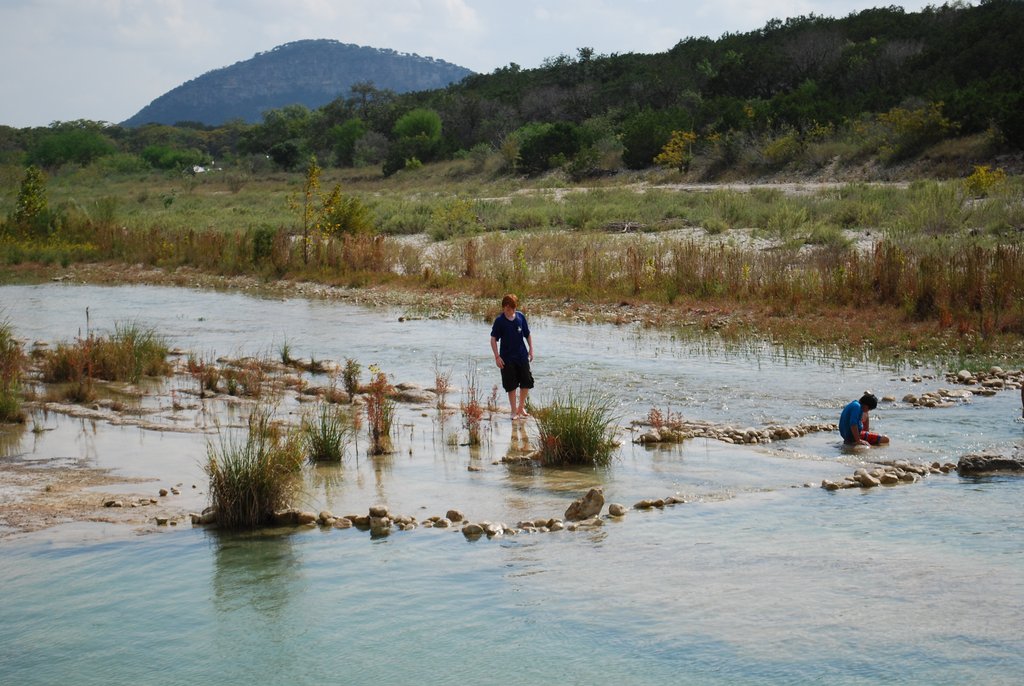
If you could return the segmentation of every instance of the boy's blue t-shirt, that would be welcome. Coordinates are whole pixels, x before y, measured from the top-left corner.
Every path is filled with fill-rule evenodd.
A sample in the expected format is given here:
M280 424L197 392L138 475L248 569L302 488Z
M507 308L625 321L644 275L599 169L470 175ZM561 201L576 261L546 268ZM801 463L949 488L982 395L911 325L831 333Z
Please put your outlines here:
M862 407L859 401L856 400L849 403L843 410L841 414L839 427L841 435L846 442L852 442L854 439L850 426L856 422L859 431L863 430L861 419L863 412Z
M507 319L503 312L495 319L490 336L499 341L499 354L502 359L508 361L529 362L529 355L526 340L531 334L525 316L518 310L512 320Z

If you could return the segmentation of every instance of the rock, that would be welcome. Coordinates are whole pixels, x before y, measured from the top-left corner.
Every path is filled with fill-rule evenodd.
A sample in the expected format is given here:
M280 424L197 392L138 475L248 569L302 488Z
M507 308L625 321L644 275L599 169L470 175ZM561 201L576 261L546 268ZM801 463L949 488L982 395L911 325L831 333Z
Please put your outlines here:
M168 525L169 519L167 516L157 516L155 519L157 526L164 526Z
M103 503L104 507L111 508L120 508L124 507L123 501L117 500L108 500Z
M608 508L608 515L615 517L622 517L626 515L627 509L624 505L617 503L611 503Z
M974 383L974 377L972 373L965 369L959 371L956 376L957 381L962 384L969 384Z
M374 505L369 508L369 517L375 517L384 518L389 516L389 511L387 507L382 505Z
M389 517L383 516L385 517L370 516L369 527L372 536L385 536L389 534L391 530L392 521Z
M483 527L477 524L471 523L465 525L462 529L462 533L468 538L475 537L479 537L483 535L484 531Z
M450 522L455 523L460 522L464 520L464 515L460 510L451 509L446 512L445 518Z
M167 489L163 488L159 489L159 496L164 497L166 497L169 493Z
M634 504L633 508L639 510L647 510L655 507L655 501L648 499L644 499Z
M330 525L336 518L333 513L328 510L323 510L318 514L317 521L322 524L326 525Z
M960 476L968 476L992 473L1024 473L1024 459L995 455L979 455L964 455L959 459L956 468Z
M587 494L581 498L573 502L567 509L564 516L567 520L576 521L586 519L600 513L604 504L603 490L598 486L589 490Z
M869 473L864 469L857 469L854 475L854 480L862 486L868 488L878 486L880 485L880 481Z
M339 518L335 518L330 525L338 529L347 529L352 527L353 523L350 519L343 517Z
M640 435L634 442L642 444L651 443L656 443L661 442L662 438L659 431L656 429L652 429Z
M446 528L450 527L452 523L452 519L445 517L447 518L440 518L432 522L432 526L439 528Z

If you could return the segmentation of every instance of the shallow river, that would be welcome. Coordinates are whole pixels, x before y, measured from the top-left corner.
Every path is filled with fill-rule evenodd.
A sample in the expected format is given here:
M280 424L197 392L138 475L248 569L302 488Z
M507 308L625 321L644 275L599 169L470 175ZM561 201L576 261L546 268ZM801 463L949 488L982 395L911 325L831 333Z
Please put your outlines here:
M649 683L1011 684L1024 675L1024 479L933 475L912 486L832 492L802 486L851 474L866 454L845 452L837 434L821 433L755 447L698 439L658 450L635 446L624 430L622 449L608 469L521 471L494 463L507 453L526 450L536 437L499 413L487 422L483 447L471 450L448 437L460 430L458 416L442 422L430 406L398 407L397 453L370 459L362 442L341 467L307 468L302 508L361 513L377 502L421 519L457 507L472 519L510 522L558 515L589 486L603 485L607 501L627 504L680 492L688 503L650 512L635 511L597 531L538 534L468 541L458 532L422 528L377 540L352 529L232 536L189 526L146 529L83 523L0 539L0 684L194 683L369 684L419 682L432 684ZM419 319L397 310L365 309L335 302L261 299L239 294L152 287L0 286L0 315L26 340L70 340L87 327L109 333L117 322L135 321L155 329L173 345L205 356L276 355L286 340L294 356L375 364L394 379L432 387L436 368L448 369L457 388L474 372L487 393L498 378L488 348L489 323L477 319ZM897 398L946 386L940 369L890 369L821 356L792 357L764 344L737 352L633 326L581 325L533 316L538 405L556 389L597 389L614 395L622 426L656 408L739 427L836 421L842 405L866 389ZM164 484L183 483L182 508L199 510L206 500L201 463L209 436L94 423L51 414L39 419L48 431L0 435L0 463L21 460L77 461L153 482L123 488L152 494ZM900 403L882 403L873 426L893 438L893 445L866 453L886 459L954 461L964 453L991 448L1009 454L1024 438L1019 392L1009 391L945 409L915 409ZM285 398L280 411L299 414L303 407Z

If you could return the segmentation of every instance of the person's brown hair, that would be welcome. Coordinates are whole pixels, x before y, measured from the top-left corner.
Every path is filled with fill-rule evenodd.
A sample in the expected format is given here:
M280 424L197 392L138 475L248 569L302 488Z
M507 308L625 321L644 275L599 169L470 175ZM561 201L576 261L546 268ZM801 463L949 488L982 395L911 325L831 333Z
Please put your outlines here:
M501 302L502 309L503 307L510 306L514 309L518 309L518 299L516 295L510 293L504 296Z

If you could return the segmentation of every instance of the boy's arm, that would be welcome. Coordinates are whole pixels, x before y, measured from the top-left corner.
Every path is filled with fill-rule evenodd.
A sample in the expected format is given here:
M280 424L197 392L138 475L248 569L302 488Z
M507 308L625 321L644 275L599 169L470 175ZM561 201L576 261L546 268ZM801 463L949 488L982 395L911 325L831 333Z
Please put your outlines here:
M496 364L499 369L503 368L504 363L499 354L497 340L494 336L490 336L490 344L495 360Z
M532 334L527 337L528 351L529 359L532 363L534 356L534 348L532 338Z

